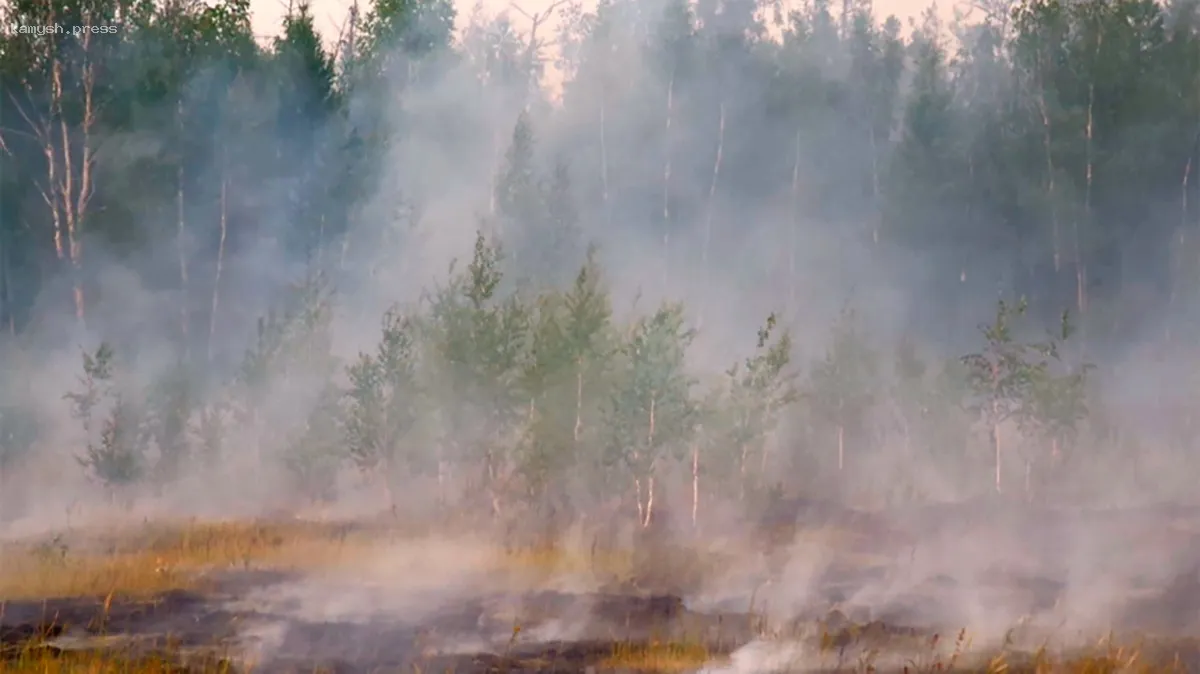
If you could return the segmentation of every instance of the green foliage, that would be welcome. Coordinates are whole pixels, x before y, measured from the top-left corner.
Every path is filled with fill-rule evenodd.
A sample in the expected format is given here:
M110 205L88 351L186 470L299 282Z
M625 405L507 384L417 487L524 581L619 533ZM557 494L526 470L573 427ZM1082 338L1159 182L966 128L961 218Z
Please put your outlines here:
M796 374L789 371L792 347L790 334L786 329L779 335L773 335L777 328L777 317L771 313L759 330L755 353L742 364L736 364L728 370L725 395L706 406L715 413L716 431L713 435L716 447L725 447L737 452L737 467L742 477L749 474L747 463L750 459L764 454L766 441L775 429L782 413L800 398L795 384Z
M149 442L158 450L159 460L156 470L158 479L167 482L178 477L178 472L188 455L189 445L188 425L195 405L194 376L182 363L177 363L166 371L150 388L147 398L145 423Z
M622 349L617 382L605 410L605 422L608 432L607 448L610 461L623 467L636 477L653 475L657 465L679 455L693 436L697 420L698 406L692 391L695 379L687 373L685 362L687 350L695 337L695 331L685 326L682 305L668 303L659 308L653 315L639 319L634 325Z
M1048 342L1049 360L1038 369L1030 390L1030 417L1027 423L1035 428L1037 432L1052 443L1056 452L1065 448L1076 440L1080 424L1089 417L1088 390L1088 374L1096 367L1090 363L1082 363L1072 367L1066 365L1061 355L1061 343L1069 340L1073 333L1068 314L1063 312L1059 335Z
M503 277L501 270L502 255L499 246L489 244L481 232L477 235L472 261L462 273L452 275L450 283L435 292L424 329L436 390L431 392L444 411L438 441L456 459L482 465L483 481L490 489L496 487L507 462L505 452L511 435L518 432L515 425L524 399L519 385L524 369L532 312L522 299L515 295L505 298L497 297L497 290Z
M305 278L303 282L293 285L285 295L277 308L270 309L265 316L259 318L255 340L245 354L233 382L241 394L242 414L252 414L272 387L300 373L315 361L329 360L330 322L332 318L332 289L322 275L317 274Z
M520 470L532 494L542 494L554 477L572 465L586 464L588 457L581 451L594 444L606 383L607 367L614 353L610 302L593 249L568 290L544 295L538 305L521 388L530 401L530 417L520 449Z
M346 415L346 451L359 469L365 472L381 471L386 479L393 479L400 466L404 444L416 442L414 435L419 417L421 392L416 378L417 370L414 327L411 320L394 308L384 316L380 341L375 354L360 354L359 360L347 369L350 382Z
M968 382L974 395L966 401L967 408L979 416L990 429L1010 419L1024 420L1033 414L1031 398L1034 384L1044 373L1044 363L1036 358L1049 353L1048 345L1019 342L1013 334L1013 321L1024 316L1028 305L1023 298L1018 304L1012 305L1002 300L998 301L993 323L979 327L986 342L982 351L964 356L961 360L968 369Z
M968 368L968 382L973 395L967 399L967 407L988 426L996 456L997 489L1000 485L1000 424L1012 419L1023 428L1044 435L1056 447L1073 439L1078 425L1087 415L1086 376L1091 366L1085 365L1060 375L1052 371L1052 364L1061 362L1060 344L1071 336L1072 329L1066 313L1062 314L1060 333L1043 341L1021 342L1013 334L1013 321L1023 316L1028 306L1024 300L1014 306L1000 300L993 324L980 326L986 341L984 351L962 357L962 361Z
M417 58L436 52L449 46L456 14L453 4L444 0L373 0L363 28L366 38L364 59L385 73L392 60L408 57Z
M509 147L505 155L504 163L495 181L495 196L497 212L510 226L536 222L541 216L541 197L534 162L534 141L532 128L527 114L522 112L516 122Z
M825 449L835 433L865 447L881 417L919 460L967 455L966 422L1020 427L1016 444L1072 445L1090 413L1090 366L1058 354L1067 337L1024 342L1006 326L1024 314L1033 330L1064 306L1076 306L1092 352L1154 334L1145 316L1170 315L1161 341L1178 341L1200 277L1196 238L1200 153L1200 26L1186 7L1136 0L1076 3L1024 0L1005 13L943 27L932 10L914 22L911 36L864 4L816 0L775 20L780 37L746 6L601 2L593 13L571 7L561 106L528 87L546 53L509 17L472 26L462 41L452 40L453 4L442 0L374 0L344 26L336 59L351 66L337 74L303 2L289 14L275 43L255 42L248 0L190 3L123 0L44 2L17 0L3 8L6 25L115 25L117 31L90 35L0 35L0 296L5 331L41 338L48 314L74 310L54 291L64 276L88 279L86 303L102 297L111 317L87 327L140 320L142 308L106 286L111 264L180 309L178 330L121 330L190 335L176 350L196 354L248 328L259 297L230 287L275 287L274 271L303 261L348 280L378 281L399 246L410 246L423 209L445 213L445 191L413 178L436 156L462 161L466 186L486 183L471 168L495 173L494 193L451 193L463 205L494 198L508 256L480 236L471 265L423 306L405 308L405 386L387 382L387 329L378 348L348 369L330 356L331 299L322 282L304 282L263 318L238 375L205 398L198 369L160 372L144 391L129 380L92 379L72 401L93 449L107 442L164 457L152 474L173 474L190 444L207 457L245 445L291 453L301 483L352 453L363 468L411 443L364 439L417 434L452 461L486 463L496 482L512 467L534 492L553 485L563 470L632 451L674 456L702 429L706 463L742 458L730 445L758 452L785 389L774 341L708 392L654 401L664 446L651 452L646 407L658 387L695 376L655 344L690 340L651 319L615 326L593 259L572 289L586 230L622 241L662 240L663 257L686 266L703 234L695 206L712 183L719 109L728 113L710 223L719 266L749 259L744 295L773 303L801 294L816 276L833 299L897 257L915 254L931 285L904 289L916 315L946 317L913 333L918 343L954 327L954 312L985 292L1030 297L1029 310L1002 307L979 352L946 364L947 353L898 353L887 378L864 327L843 316L830 347L803 382L796 433ZM9 399L0 404L0 466L34 445L27 411ZM869 254L870 265L829 247L829 269L856 270L849 280L798 259L808 236ZM277 237L284 252L268 265L232 264L263 253ZM219 353L203 374L225 375ZM653 358L628 347L639 334ZM756 206L784 194L788 208ZM0 355L5 376L15 356Z
M509 267L527 279L533 279L543 288L556 288L569 281L583 255L583 239L568 166L563 160L556 161L548 175L543 177L537 166L533 133L528 115L522 111L517 120L504 161L494 180L494 196L499 222L507 240L515 243Z
M342 444L347 435L343 429L342 392L331 383L327 383L322 389L299 434L289 445L283 459L284 465L293 479L296 488L310 499L317 501L333 499L340 463Z
M145 474L145 437L142 430L144 411L140 405L121 389L115 378L114 351L108 343L101 343L94 352L83 352L83 373L80 377L81 390L66 394L65 398L72 403L74 417L80 421L87 440L84 455L77 457L77 462L112 493L138 482Z
M77 458L79 464L113 492L138 482L145 475L145 445L140 426L143 410L125 396L118 392L112 394L112 410L103 421L98 442L87 446L84 456Z
M805 392L808 403L827 433L837 436L839 469L842 465L845 434L865 432L868 415L877 402L877 396L872 383L878 375L878 357L865 338L857 317L852 311L844 311L834 327L830 345L824 357L810 372Z
M945 362L933 360L909 339L900 342L893 357L892 374L887 400L891 413L890 423L887 427L898 441L893 451L903 452L904 465L912 466L919 473L931 470L925 462L930 462L948 474L971 474L976 467L971 461L972 457L965 449L971 446L975 418L962 408L962 401L970 395L966 366L956 359ZM890 496L903 502L922 499L921 486L909 475L897 474L890 484L895 489Z
M113 373L113 363L114 353L111 346L106 342L102 342L94 352L82 352L83 372L79 379L82 390L65 394L64 398L72 403L72 414L82 423L84 434L90 437L93 429L94 415L97 407L108 393Z

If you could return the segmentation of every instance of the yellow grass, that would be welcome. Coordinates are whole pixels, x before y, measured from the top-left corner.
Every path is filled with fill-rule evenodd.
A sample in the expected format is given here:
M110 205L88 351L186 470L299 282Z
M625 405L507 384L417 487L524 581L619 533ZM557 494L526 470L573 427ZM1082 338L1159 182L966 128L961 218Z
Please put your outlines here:
M351 558L371 543L363 534L346 534L319 525L224 522L191 522L169 527L155 526L140 532L116 532L99 541L75 542L65 539L11 547L0 552L0 600L109 595L144 596L169 590L195 588L200 581L198 572L210 568L263 567L282 569L303 569L334 565Z
M414 540L412 533L381 526L354 530L329 524L294 522L190 521L144 525L138 528L113 531L84 540L59 537L43 541L0 548L0 601L60 597L105 596L144 597L171 590L203 588L201 572L210 569L265 568L280 570L310 570L334 568L367 558L371 553L402 540ZM550 546L506 551L497 546L493 551L495 572L546 574L593 574L614 578L627 578L633 571L633 553L626 551L591 552Z
M702 643L655 643L648 644L632 644L622 643L614 645L613 654L598 664L598 670L632 670L641 672L668 673L693 671L715 661L708 650Z
M29 644L17 653L0 651L0 674L109 674L128 673L149 674L229 674L234 670L228 662L210 655L185 659L171 656L180 654L156 654L137 655L130 653L91 651L75 653L58 653L35 644Z
M512 550L505 553L498 561L498 570L510 570L516 572L527 571L542 574L585 574L592 573L608 575L622 578L630 576L634 568L634 556L632 551L598 551L594 553L584 550L574 550L551 546L541 546L536 548Z

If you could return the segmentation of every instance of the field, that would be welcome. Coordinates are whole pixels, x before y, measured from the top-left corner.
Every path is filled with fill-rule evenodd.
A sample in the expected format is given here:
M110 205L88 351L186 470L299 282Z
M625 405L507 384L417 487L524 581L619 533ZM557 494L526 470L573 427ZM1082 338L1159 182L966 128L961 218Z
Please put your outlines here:
M796 518L783 527L776 517L742 539L642 536L628 549L603 549L586 544L515 548L493 539L403 526L391 517L354 523L268 519L250 522L164 521L9 540L0 547L0 670L7 672L214 672L218 671L459 672L1063 671L1067 672L1190 671L1200 665L1200 647L1190 638L1197 625L1200 579L1185 557L1193 550L1192 513L1159 509L1110 513L924 511L883 517L821 511L821 523L801 504L793 504ZM1169 552L1173 577L1150 578L1112 568L1081 582L1054 576L1052 561L1066 530L1120 546L1146 546L1147 554ZM984 538L997 547L985 574L977 562L940 553L939 540ZM1103 610L1109 619L1076 631L1063 607L1091 593L1093 617ZM982 610L962 612L969 595Z

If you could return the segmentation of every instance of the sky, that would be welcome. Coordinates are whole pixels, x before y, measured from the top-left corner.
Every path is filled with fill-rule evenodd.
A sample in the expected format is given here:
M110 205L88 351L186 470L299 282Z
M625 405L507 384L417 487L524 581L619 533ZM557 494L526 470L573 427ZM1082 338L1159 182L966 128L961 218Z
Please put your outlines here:
M352 0L310 0L310 5L318 28L326 40L331 42L336 40L340 27L344 24ZM261 37L273 36L279 33L280 26L288 8L288 0L250 0L255 33ZM919 15L933 0L875 0L874 5L878 16L895 15L903 21ZM532 14L545 10L554 0L515 0L518 6L527 13ZM498 13L510 6L509 0L483 0L483 8L490 13ZM474 5L474 0L458 0L458 6L460 19L466 16ZM595 0L584 0L585 10L595 6ZM785 8L792 4L799 4L800 0L784 0ZM359 0L362 6L366 6L370 0ZM943 10L949 6L943 2Z

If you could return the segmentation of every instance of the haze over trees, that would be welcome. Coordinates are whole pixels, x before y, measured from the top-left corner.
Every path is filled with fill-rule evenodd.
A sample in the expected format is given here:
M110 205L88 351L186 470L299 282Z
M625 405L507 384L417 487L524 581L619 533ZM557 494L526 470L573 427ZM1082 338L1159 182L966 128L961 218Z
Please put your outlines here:
M293 5L279 38L266 45L251 35L248 1L14 0L5 9L8 25L64 25L63 33L5 33L0 44L0 480L11 486L20 472L86 475L115 498L233 475L241 493L336 499L347 474L359 474L399 508L421 484L428 501L500 516L532 508L550 517L617 500L645 527L667 502L701 525L709 502L753 504L782 490L881 505L994 492L1029 498L1101 501L1182 489L1196 445L1186 405L1198 392L1191 351L1200 294L1200 11L1193 0L1035 0L990 4L945 26L932 8L911 25L874 14L869 2L813 0L794 13L751 0L602 0L594 13L563 3L559 35L525 29L547 17L472 15L460 35L447 0L376 0L351 11L334 52L323 49L306 4ZM542 83L550 58L565 75L559 100Z

